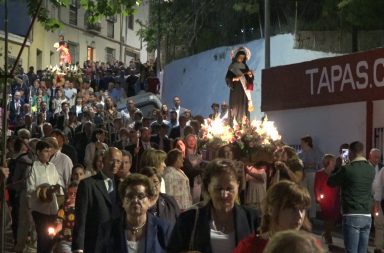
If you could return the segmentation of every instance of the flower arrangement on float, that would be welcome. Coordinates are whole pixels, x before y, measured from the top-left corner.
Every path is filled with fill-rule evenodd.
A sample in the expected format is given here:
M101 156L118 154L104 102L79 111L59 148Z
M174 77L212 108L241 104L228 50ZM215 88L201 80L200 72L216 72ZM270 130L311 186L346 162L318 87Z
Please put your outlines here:
M238 145L241 151L241 155L253 161L258 160L268 160L272 159L273 153L277 147L281 145L281 137L273 121L268 120L267 116L265 116L260 120L254 120L250 121L246 116L240 124L234 120L232 128L227 121L220 119L212 120L207 118L202 126L200 134L204 148L208 150L217 150L222 146L230 144Z
M64 78L73 82L78 83L82 83L83 81L84 74L82 69L77 67L76 65L60 66L56 65L54 66L50 65L44 70L43 75L43 79L47 81L49 81L55 84L60 84L64 82Z

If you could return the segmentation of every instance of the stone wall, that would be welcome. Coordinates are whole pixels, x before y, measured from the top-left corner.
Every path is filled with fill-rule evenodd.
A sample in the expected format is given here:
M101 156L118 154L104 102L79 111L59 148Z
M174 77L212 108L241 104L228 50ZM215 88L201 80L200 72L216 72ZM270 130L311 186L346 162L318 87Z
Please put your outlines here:
M295 37L295 48L300 49L307 49L326 52L345 53L350 53L352 50L352 37L351 32L343 31L299 31ZM372 31L358 31L358 47L359 51L362 51L370 49L384 46L384 30L376 30Z

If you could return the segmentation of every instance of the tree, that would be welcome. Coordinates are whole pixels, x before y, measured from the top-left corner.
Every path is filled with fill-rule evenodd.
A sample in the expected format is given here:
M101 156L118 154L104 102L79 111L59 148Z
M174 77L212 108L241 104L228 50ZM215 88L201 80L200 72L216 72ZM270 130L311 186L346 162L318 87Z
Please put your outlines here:
M104 17L113 16L117 14L121 14L128 15L134 12L136 6L141 5L141 0L75 0L79 4L86 9L89 14L88 17L88 21L92 23L97 21ZM37 19L44 27L47 30L54 30L60 27L61 25L59 21L49 16L49 11L42 6L39 12ZM29 14L32 16L36 11L38 5L41 0L23 0L27 3ZM72 0L48 0L52 3L58 6L67 7L74 1Z

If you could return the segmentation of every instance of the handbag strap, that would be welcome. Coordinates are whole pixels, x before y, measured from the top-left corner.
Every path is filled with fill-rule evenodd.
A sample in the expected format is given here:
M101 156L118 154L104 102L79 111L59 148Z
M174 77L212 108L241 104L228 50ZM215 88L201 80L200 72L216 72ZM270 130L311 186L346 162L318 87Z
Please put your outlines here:
M195 237L196 230L199 216L199 209L200 208L196 207L196 212L195 216L193 229L191 235L188 249L191 250L193 250L194 241Z

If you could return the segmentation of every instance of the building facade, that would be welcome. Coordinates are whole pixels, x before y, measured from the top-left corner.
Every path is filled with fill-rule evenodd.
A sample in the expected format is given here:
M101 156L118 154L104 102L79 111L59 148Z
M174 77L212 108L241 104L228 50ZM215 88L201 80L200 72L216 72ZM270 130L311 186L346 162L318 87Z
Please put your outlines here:
M44 0L44 6L49 12L52 17L57 19L63 24L62 28L54 32L50 32L45 30L42 25L37 22L35 24L19 63L26 69L30 66L35 66L35 69L43 69L50 65L55 65L59 63L59 55L54 47L54 43L59 41L59 36L62 34L69 47L73 63L79 62L81 65L86 60L105 62L111 62L115 60L121 61L128 64L131 59L135 59L144 62L149 61L145 42L136 34L140 28L136 20L140 20L144 24L148 24L149 20L149 1L143 1L142 5L138 6L134 14L129 16L118 15L105 18L99 22L91 24L87 20L87 13L85 9L81 7L78 0L72 0L69 6L65 8L53 4L48 0ZM24 27L15 28L10 30L9 39L9 62L12 63L16 57L23 41L26 30L25 27L29 25L24 22ZM16 4L17 0L14 4L9 7L10 24L13 24L12 18L17 20L17 14L20 7L20 3ZM0 31L0 50L3 50L4 40L4 31ZM0 63L3 67L5 57L1 57Z
M316 144L325 152L337 154L341 144L359 140L364 143L368 152L372 148L384 149L384 49L380 48L369 51L322 59L290 65L281 66L263 70L262 77L262 110L268 114L268 118L276 122L286 143L298 144L302 136L311 135L314 139Z

